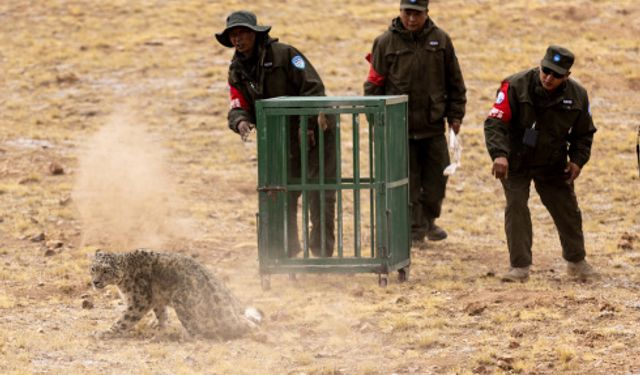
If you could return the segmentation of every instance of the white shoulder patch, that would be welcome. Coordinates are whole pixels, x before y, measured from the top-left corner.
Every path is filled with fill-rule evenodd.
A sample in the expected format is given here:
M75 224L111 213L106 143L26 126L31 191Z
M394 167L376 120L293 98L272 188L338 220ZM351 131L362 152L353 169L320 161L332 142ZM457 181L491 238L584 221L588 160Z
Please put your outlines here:
M291 59L292 65L298 69L303 70L305 69L306 65L304 60L300 55L296 55Z

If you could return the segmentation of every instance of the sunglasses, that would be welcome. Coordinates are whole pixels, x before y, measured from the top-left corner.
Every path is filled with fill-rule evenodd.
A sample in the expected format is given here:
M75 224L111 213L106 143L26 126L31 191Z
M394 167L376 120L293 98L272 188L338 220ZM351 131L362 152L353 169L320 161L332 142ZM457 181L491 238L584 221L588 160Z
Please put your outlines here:
M554 78L559 79L561 79L565 77L565 75L557 73L549 68L545 67L540 68L545 75L549 75L551 74Z

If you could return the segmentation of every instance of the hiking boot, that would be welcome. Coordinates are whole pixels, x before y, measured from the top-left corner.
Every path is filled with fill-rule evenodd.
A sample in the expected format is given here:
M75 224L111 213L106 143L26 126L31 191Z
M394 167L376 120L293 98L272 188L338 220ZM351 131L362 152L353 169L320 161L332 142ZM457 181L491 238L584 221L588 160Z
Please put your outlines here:
M578 262L567 262L567 272L569 276L581 279L587 279L593 277L597 275L596 271L593 268L585 259Z
M523 282L528 280L529 276L529 266L525 267L511 267L509 271L501 277L501 281L506 282Z
M431 241L439 241L443 240L447 238L447 232L437 225L435 223L435 219L433 219L429 221L429 229L426 234L427 238Z

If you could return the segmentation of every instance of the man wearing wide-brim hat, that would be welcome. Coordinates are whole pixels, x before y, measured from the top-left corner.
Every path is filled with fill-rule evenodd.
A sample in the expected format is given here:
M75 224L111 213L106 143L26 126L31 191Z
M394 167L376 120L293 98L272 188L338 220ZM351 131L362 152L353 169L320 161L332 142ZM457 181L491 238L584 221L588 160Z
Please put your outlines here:
M245 140L256 125L255 104L257 100L283 96L325 96L324 84L312 64L300 51L269 36L270 26L260 26L254 13L245 10L233 12L227 17L225 30L215 35L219 43L226 47L235 48L235 53L230 65L228 79L230 94L231 108L228 113L228 126ZM325 178L335 178L336 173L335 130L330 124L332 120L330 116L309 117L308 132L305 138L299 134L299 119L292 116L288 125L290 134L289 151L290 178L300 178L301 168L300 141L308 142L308 177L318 177L319 170L318 131L324 131L324 170ZM310 249L315 256L332 256L335 239L334 231L335 191L326 190L325 195L325 223L325 241L321 240L322 226L320 208L320 195L317 191L309 193L311 223L312 225L309 242ZM290 256L295 256L300 250L297 225L297 202L300 195L300 191L291 191L289 195L288 231L289 237L287 250Z
M532 180L543 203L551 214L559 234L563 257L566 261L569 275L584 279L595 275L593 268L585 259L586 255L581 214L574 189L574 182L589 159L595 130L592 118L587 91L575 81L569 78L575 57L568 49L551 44L547 50L539 66L513 75L503 80L494 104L484 124L486 145L493 161L492 174L501 180L506 198L505 227L510 258L510 270L501 278L505 281L526 281L529 276L529 269L532 263L532 225L527 204Z

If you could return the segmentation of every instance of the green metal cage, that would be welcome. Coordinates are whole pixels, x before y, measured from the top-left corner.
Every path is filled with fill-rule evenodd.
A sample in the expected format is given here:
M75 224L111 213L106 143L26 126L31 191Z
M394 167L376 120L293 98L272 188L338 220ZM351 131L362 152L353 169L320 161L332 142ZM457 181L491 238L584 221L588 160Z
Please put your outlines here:
M257 215L259 264L263 289L270 289L270 275L280 273L295 277L295 273L376 273L380 284L386 286L389 272L397 271L400 282L408 279L410 262L409 186L407 96L355 96L351 97L281 97L258 101L256 105L258 149L258 179L259 211ZM309 249L309 199L312 193L320 197L321 228L314 228L322 233L321 253L313 255ZM328 193L335 197L334 227L335 243L328 244L325 238L326 206ZM328 130L316 132L316 140L301 135L319 128L314 121L319 115L331 118ZM312 141L316 148L319 172L314 175L310 173L309 163ZM323 171L334 166L326 164L325 154L335 152L335 174L327 178ZM295 204L301 208L295 218L289 218L289 204ZM297 228L300 244L291 243L290 227ZM296 177L291 172L292 164L299 161L300 171ZM288 194L296 194L301 197L293 203ZM290 249L300 246L300 253L292 255ZM328 256L327 248L331 248L332 256ZM291 225L293 219L300 225Z

